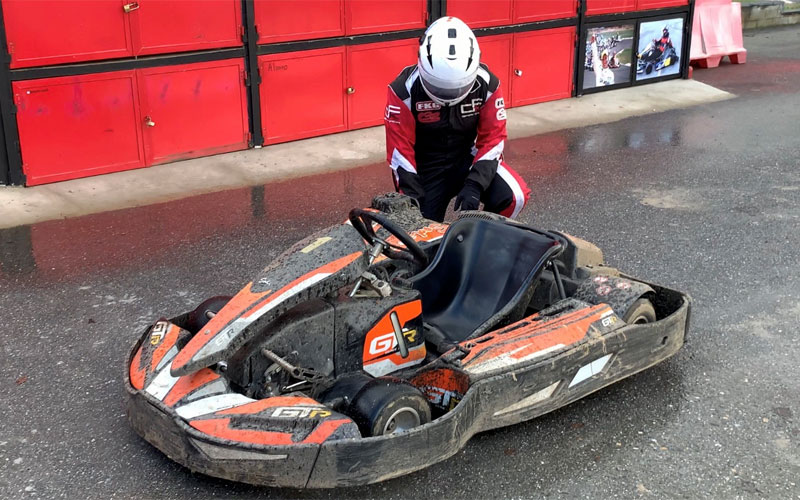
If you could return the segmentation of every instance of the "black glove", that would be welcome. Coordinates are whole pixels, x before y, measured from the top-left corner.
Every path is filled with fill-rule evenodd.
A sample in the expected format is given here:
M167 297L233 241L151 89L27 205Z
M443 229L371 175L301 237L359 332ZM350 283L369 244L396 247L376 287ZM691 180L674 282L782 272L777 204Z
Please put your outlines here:
M459 193L456 198L454 206L454 211L467 210L479 210L480 198L482 190L480 185L476 182L470 179L468 179Z

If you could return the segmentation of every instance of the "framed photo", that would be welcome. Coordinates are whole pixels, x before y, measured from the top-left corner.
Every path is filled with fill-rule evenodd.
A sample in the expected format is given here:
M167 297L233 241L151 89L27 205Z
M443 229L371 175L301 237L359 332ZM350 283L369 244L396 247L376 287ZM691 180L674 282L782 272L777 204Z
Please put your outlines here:
M627 86L631 84L632 71L636 56L634 45L636 26L636 20L630 20L612 24L596 25L588 26L582 38L584 50L582 61L580 89L583 93Z
M639 27L635 62L636 66L636 82L660 79L670 77L678 77L681 73L681 58L684 47L684 32L685 16L680 16L662 19L641 21Z

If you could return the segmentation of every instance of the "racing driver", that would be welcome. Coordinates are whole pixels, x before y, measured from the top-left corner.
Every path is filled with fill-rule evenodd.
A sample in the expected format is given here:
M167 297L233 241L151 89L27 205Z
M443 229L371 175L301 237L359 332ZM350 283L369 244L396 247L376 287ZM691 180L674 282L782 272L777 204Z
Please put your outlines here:
M522 178L502 160L506 137L506 112L499 80L480 60L481 53L477 39L465 23L455 17L443 17L431 24L420 41L418 63L405 68L389 86L385 118L387 160L391 167L396 188L401 192L418 200L423 216L441 222L451 199L455 196L454 210L478 210L482 201L485 210L513 218L519 215L531 192Z

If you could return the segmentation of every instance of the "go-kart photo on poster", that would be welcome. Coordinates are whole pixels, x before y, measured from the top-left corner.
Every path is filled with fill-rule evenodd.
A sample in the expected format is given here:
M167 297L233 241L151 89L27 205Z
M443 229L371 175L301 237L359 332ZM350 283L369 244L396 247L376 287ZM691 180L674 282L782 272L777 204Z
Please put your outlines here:
M640 23L639 37L637 47L637 60L636 81L680 74L680 56L683 46L683 35L684 17L646 22Z
M584 63L583 90L629 83L631 78L631 65L634 59L633 48L633 42L635 30L635 24L616 25L590 28L587 31Z

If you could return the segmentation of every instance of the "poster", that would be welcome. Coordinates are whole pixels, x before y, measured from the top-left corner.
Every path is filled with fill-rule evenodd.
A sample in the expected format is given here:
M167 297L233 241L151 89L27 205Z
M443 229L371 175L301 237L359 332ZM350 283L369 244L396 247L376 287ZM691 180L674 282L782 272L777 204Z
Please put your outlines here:
M633 43L635 28L635 23L622 24L599 27L592 27L587 30L583 76L583 90L601 87L631 83L631 65L634 58Z
M676 17L676 18L645 22L640 24L637 48L637 57L636 80L638 81L680 74L680 57L683 46L683 33L684 17Z

